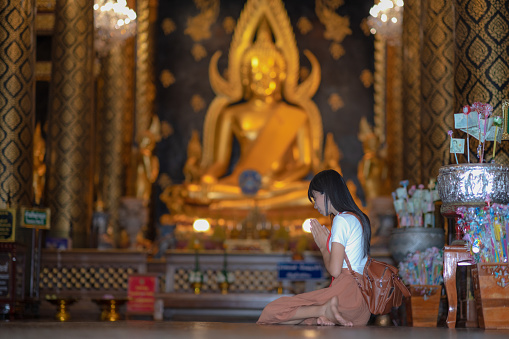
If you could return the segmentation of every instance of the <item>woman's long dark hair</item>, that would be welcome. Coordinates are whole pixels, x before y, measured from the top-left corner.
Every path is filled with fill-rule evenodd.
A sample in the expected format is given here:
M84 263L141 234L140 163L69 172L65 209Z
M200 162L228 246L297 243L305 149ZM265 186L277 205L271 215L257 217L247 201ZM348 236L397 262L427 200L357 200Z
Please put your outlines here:
M369 255L370 251L371 228L369 219L366 214L361 211L354 201L348 188L342 176L336 170L329 169L318 173L314 176L309 185L308 194L308 198L312 203L314 199L312 193L315 191L325 195L325 204L326 212L327 214L328 199L334 208L339 212L350 212L355 214L359 219L361 223L363 231L364 248L363 249L364 256Z

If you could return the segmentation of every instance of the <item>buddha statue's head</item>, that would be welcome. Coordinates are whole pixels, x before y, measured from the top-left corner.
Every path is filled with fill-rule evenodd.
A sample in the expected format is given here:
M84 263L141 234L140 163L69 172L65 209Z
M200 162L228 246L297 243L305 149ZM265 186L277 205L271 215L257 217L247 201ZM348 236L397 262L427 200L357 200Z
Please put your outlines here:
M242 59L242 67L241 71L242 83L245 89L245 98L256 97L273 97L277 100L281 100L281 87L286 77L286 63L283 55L274 44L269 26L266 20L262 20L256 35L256 40L252 46L247 49Z
M372 128L365 117L362 117L360 123L359 128L358 139L362 142L365 153L377 152L380 145L379 140L377 136L374 132Z

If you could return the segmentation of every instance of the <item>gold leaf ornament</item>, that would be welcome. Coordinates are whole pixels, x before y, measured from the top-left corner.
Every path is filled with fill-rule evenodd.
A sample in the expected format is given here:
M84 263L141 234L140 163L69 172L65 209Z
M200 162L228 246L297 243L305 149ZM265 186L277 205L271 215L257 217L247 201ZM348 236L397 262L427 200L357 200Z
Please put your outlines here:
M191 105L194 111L194 112L198 112L204 108L205 108L205 102L203 98L200 95L196 94L192 96L191 101Z
M332 40L333 42L329 48L331 54L336 61L345 54L345 50L340 44L347 36L352 34L352 30L350 28L350 21L348 16L341 16L336 13L336 9L344 4L344 0L316 0L315 11L320 21L325 27L324 38L328 40Z
M164 18L161 25L164 34L167 35L168 35L175 31L176 30L176 26L175 22L172 19L168 18Z
M187 19L187 26L183 34L189 35L194 42L198 42L202 40L209 39L211 36L210 27L216 20L219 13L219 0L209 0L203 1L195 0L195 4L201 11L197 16L191 17Z
M328 103L332 110L335 112L341 108L344 107L344 102L340 95L336 93L334 93L329 96Z
M369 36L371 35L370 28L367 22L367 18L363 18L360 24L360 27L363 32L365 36Z
M235 27L236 23L235 19L230 16L227 16L223 21L223 28L227 34L231 34L233 31Z
M333 41L330 45L329 49L332 56L335 60L337 60L343 56L346 52L342 45L338 43L334 42Z
M372 72L370 70L366 69L361 72L360 79L366 89L373 85L374 81L374 77Z
M199 44L194 44L191 50L191 54L192 54L195 61L199 61L207 56L207 52L203 45Z
M313 26L309 19L306 17L302 17L298 19L297 26L301 34L305 35L306 34L313 29Z
M174 83L175 83L175 78L174 76L169 70L165 69L163 70L162 71L160 77L161 84L162 84L164 88L167 88Z

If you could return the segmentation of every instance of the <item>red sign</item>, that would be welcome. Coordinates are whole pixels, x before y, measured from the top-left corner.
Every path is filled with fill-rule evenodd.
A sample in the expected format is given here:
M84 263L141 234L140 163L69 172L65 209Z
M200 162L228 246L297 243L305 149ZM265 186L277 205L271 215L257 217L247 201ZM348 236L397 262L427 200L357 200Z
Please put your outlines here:
M157 292L157 283L158 279L157 276L149 275L130 275L128 281L128 296L130 300L127 305L127 312L130 313L149 314L153 314L154 310L154 303L155 299L153 294Z

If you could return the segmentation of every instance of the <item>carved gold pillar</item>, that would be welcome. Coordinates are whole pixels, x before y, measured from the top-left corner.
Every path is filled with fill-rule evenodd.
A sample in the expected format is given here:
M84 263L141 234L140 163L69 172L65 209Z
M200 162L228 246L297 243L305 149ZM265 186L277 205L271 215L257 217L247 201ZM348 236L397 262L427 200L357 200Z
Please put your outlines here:
M155 95L155 90L152 73L153 69L153 40L151 26L151 16L154 16L151 12L155 11L153 0L137 0L137 32L136 43L137 47L136 54L136 79L135 102L135 108L136 126L135 124L136 141L139 142L141 134L149 128Z
M137 25L136 48L135 89L135 144L137 145L141 140L142 134L148 130L154 113L155 86L154 79L154 48L155 40L154 33L157 16L157 0L137 0ZM131 167L132 179L128 184L128 195L135 195L135 189L134 184L136 180L136 162L133 162ZM137 155L137 150L135 147L132 153Z
M391 169L390 173L391 183L391 188L394 189L398 186L399 181L403 180L403 128L402 95L402 52L401 45L397 43L386 43L386 104L387 134L386 138L387 146L388 165Z
M430 178L437 178L439 167L450 162L449 149L449 138L447 131L453 128L454 98L454 71L453 67L454 59L454 37L453 33L454 17L452 0L425 0L422 8L423 22L423 41L421 58L422 66L421 80L422 102L421 128L422 154L422 176L423 184L427 184Z
M454 87L456 102L455 109L458 113L462 106L480 102L492 104L495 113L501 114L502 99L509 99L509 83L508 79L509 71L509 9L507 1L493 0L473 1L455 0L456 24L455 47L456 57ZM507 141L504 141L496 147L496 162L509 165L509 146ZM470 158L472 163L472 157L476 157L477 140L470 138L471 148ZM485 153L487 160L491 161L493 142L487 142Z
M116 44L102 60L102 69L100 77L100 103L97 115L97 129L96 138L98 146L97 185L98 194L104 204L104 208L110 215L110 223L113 227L114 233L118 237L118 208L121 197L125 195L125 185L126 168L125 164L126 152L131 149L126 149L125 140L132 129L127 129L125 119L132 124L133 106L131 100L134 96L128 92L134 88L128 82L133 80L133 67L133 63L128 61L128 57L134 55L128 52L128 47L125 41Z
M386 110L385 106L386 102L386 42L377 35L375 35L374 48L374 125L374 132L379 139L381 144L384 144L386 140L386 116L385 112Z
M53 236L68 237L72 226L73 247L87 247L89 243L88 237L92 212L92 180L93 158L92 154L93 138L93 115L94 89L93 66L94 54L93 39L94 35L93 16L93 0L57 0L55 8L55 24L52 45L52 73L50 87L50 101L49 106L50 116L48 184L48 199L52 215L52 227L51 232Z
M21 205L30 206L33 201L32 176L33 158L33 136L35 121L35 8L35 0L20 1L16 0L2 0L0 4L0 124L0 205L6 203L9 198L13 208Z
M421 157L421 40L421 0L406 0L404 4L402 41L403 47L403 138L403 177L409 180L411 184L417 184L423 183Z
M130 188L135 181L135 175L134 166L130 165L135 162L132 158L132 153L134 134L134 128L135 120L134 116L135 108L135 37L126 40L124 50L126 58L125 57L125 62L124 77L125 75L127 89L125 94L124 101L126 106L123 118L124 132L123 136L122 157L122 163L126 171L124 178L124 194L129 195L129 193L135 191Z

